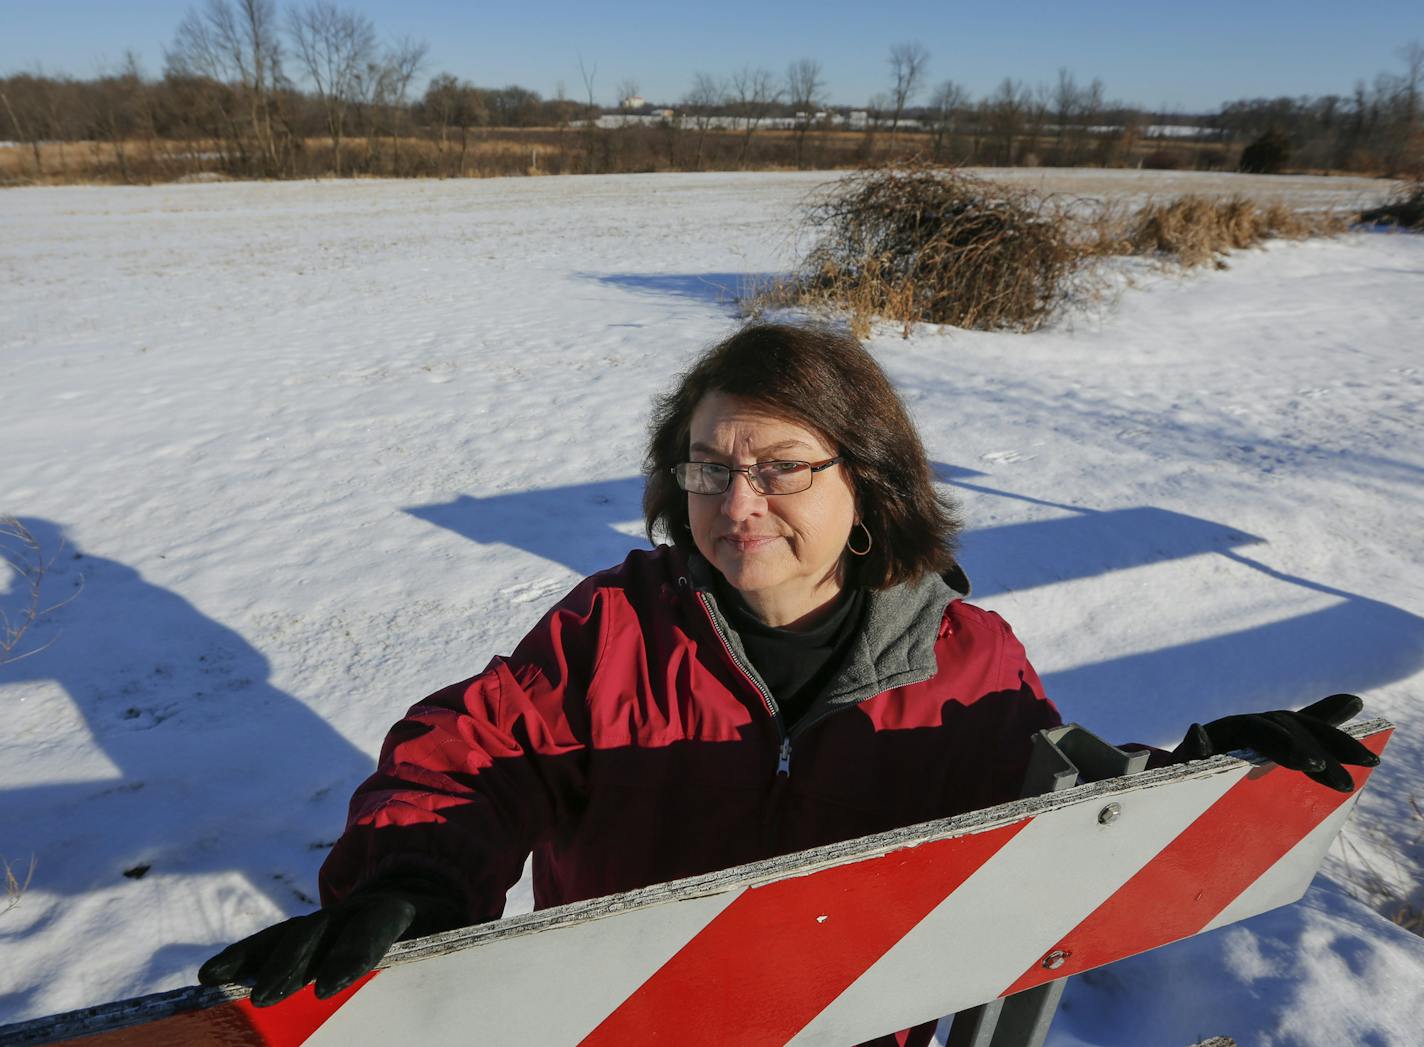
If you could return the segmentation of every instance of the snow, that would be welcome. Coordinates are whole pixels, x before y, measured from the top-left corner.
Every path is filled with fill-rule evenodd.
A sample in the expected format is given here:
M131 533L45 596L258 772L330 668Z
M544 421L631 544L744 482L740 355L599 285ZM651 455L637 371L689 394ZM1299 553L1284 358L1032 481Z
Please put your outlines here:
M22 517L54 559L44 584L50 602L74 596L29 635L44 651L0 668L0 853L20 871L36 856L30 890L0 920L0 1023L184 985L214 947L309 906L317 867L389 724L419 696L482 669L579 578L640 545L638 469L649 402L698 352L738 324L732 295L791 264L795 207L830 175L720 174L434 182L341 182L14 190L0 195L0 387L5 407L0 512ZM1226 270L1177 275L1139 264L1114 268L1114 294L1030 335L884 327L869 343L908 400L942 478L956 486L971 528L963 553L980 601L1011 620L1066 715L1113 738L1174 745L1190 722L1353 690L1400 728L1325 870L1303 902L1070 981L1051 1045L1182 1044L1224 1033L1244 1044L1414 1044L1424 1003L1424 942L1379 915L1388 891L1420 903L1424 733L1411 707L1424 681L1424 568L1416 552L1424 491L1423 237L1355 234L1240 253ZM1011 177L1072 193L1165 194L1184 184L1344 207L1387 188L1360 181L1041 171ZM0 605L14 613L24 587L0 573ZM527 882L511 896L511 913L530 906Z

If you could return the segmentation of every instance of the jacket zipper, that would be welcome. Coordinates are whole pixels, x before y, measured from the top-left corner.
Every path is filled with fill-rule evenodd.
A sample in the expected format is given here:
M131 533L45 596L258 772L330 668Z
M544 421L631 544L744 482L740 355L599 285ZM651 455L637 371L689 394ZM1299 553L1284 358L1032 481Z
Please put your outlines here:
M772 719L780 742L778 758L777 775L783 777L789 777L791 750L791 741L788 733L785 729L781 714L771 697L757 681L750 670L734 652L725 634L719 625L703 593L697 592L696 596L706 615L726 654L759 696Z
M780 777L789 778L792 734L803 733L808 729L834 713L836 709L823 710L819 717L801 720L792 731L786 730L779 709L768 694L757 681L747 666L737 657L706 600L703 593L697 591L696 596L730 660L757 693L772 718L780 740L777 773ZM897 688L890 688L855 701L856 706ZM923 681L906 681L896 687Z

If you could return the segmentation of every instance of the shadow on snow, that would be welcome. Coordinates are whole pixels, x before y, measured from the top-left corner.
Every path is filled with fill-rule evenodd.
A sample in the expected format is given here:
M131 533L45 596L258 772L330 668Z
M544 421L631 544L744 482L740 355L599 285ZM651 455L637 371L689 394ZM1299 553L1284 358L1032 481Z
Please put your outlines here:
M61 550L45 577L46 600L61 599L82 584L82 592L32 631L31 656L0 666L0 683L53 680L70 698L24 729L53 755L40 763L56 779L0 790L0 810L25 813L25 834L9 827L4 842L9 858L39 854L33 888L68 896L122 885L140 903L145 888L167 876L237 871L284 913L309 909L315 868L342 822L349 793L373 768L373 761L296 698L272 685L269 661L242 636L125 564L76 549L66 542L62 527L46 519L21 518L47 556ZM14 578L0 593L0 605L12 613L27 595ZM69 748L86 763L82 770L67 772ZM172 946L196 951L190 961L211 951L207 947Z
M740 300L753 296L783 278L783 274L769 273L716 272L688 274L604 274L582 273L582 277L639 294L673 298L724 307L735 307Z

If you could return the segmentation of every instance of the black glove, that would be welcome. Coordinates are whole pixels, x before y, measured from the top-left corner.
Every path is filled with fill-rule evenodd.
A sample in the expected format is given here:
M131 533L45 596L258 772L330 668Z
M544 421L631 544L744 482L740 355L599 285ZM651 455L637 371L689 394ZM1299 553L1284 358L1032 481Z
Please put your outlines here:
M1297 712L1283 710L1224 717L1203 725L1194 723L1174 754L1186 760L1201 759L1238 749L1252 749L1281 766L1302 772L1316 782L1345 793L1353 791L1353 781L1342 765L1377 766L1379 758L1354 738L1334 726L1357 716L1364 705L1359 697L1349 694L1333 694Z
M377 965L395 941L457 926L461 923L458 905L435 884L413 880L384 881L368 886L329 907L273 925L231 945L205 962L197 973L200 984L217 985L235 982L252 986L251 1001L258 1008L276 1004L315 979L315 994L321 999L338 993Z

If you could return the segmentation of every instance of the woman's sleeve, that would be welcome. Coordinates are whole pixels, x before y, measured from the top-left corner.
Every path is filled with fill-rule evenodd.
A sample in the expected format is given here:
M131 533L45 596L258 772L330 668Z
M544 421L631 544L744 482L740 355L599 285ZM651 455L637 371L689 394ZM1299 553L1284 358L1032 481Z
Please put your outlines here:
M438 691L410 709L385 738L376 770L353 794L345 830L322 866L319 879L323 905L331 903L367 882L392 876L416 876L435 881L463 900L470 924L498 918L533 846L545 834L580 811L585 781L588 718L585 697L599 659L606 630L607 595L591 578L547 614L508 658L496 657L480 675Z
M966 787L966 794L975 798L973 804L961 805L961 809L990 807L1021 797L1033 746L1032 741L1037 732L1060 725L1062 721L1056 706L1045 694L1043 686L1022 645L1007 622L991 612L986 616L992 624L995 641L995 663L987 681L989 692L983 713L975 720L973 732L974 751L979 752L977 781Z
M1055 705L1046 695L1040 678L1028 658L1026 650L1007 622L995 614L1001 627L998 673L1001 689L1023 694L1036 709L1036 715L1043 718L1045 728L1060 725L1061 718Z

